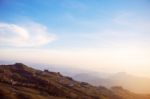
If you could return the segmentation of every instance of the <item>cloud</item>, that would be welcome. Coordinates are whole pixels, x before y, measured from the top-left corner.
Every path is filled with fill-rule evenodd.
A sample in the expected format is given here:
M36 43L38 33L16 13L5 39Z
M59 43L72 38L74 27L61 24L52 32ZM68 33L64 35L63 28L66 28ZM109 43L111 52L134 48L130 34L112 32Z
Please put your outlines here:
M19 25L7 23L0 23L0 45L6 46L23 47L36 47L44 45L49 43L55 40L56 40L56 36L53 34L49 33L47 27L41 24L33 22L29 22L31 23L28 23L24 25Z

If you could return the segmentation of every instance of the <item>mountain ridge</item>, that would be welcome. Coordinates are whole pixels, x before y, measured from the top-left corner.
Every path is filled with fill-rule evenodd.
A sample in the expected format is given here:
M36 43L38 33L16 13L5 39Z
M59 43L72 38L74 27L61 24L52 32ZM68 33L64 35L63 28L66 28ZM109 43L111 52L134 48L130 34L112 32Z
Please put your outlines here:
M93 86L85 82L80 82L76 81L72 78L67 76L64 76L58 72L54 72L47 70L41 71L43 70L37 70L21 63L14 63L16 64L8 65L0 65L0 99L130 99L128 98L130 96L129 95L134 98L130 98L131 99L149 99L150 97L149 95L144 95L134 94L130 92L128 92L124 95L125 94L121 95L117 92L119 89L119 92L125 92L124 89L120 88L119 87L117 91L100 86L100 87ZM123 97L126 95L127 97Z

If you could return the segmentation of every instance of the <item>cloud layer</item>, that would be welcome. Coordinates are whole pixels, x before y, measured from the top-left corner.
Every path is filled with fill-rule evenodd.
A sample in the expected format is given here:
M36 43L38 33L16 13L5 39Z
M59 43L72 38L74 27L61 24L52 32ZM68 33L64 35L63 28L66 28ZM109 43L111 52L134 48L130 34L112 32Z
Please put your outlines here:
M49 33L47 27L38 23L32 22L30 23L29 23L25 25L19 25L7 23L0 23L0 44L1 46L5 46L22 47L36 47L44 45L49 43L55 40L56 38L57 37L53 34Z

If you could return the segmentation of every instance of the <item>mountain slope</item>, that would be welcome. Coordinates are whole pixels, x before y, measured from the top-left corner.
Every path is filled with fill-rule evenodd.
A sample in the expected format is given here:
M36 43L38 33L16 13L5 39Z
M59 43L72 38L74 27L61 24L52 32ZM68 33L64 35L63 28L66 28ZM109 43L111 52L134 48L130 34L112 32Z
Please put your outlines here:
M121 95L116 94L117 91L106 89L108 88L102 87L96 87L84 82L78 82L69 77L64 76L59 73L55 72L51 72L47 70L42 71L31 68L25 65L20 63L15 63L17 64L9 65L0 65L0 99L128 99L127 97L125 98ZM150 96L149 98L145 97L143 97L139 99L150 99ZM137 97L140 95L136 94L134 95ZM131 94L133 93L128 92ZM132 98L135 99L135 98L136 97Z

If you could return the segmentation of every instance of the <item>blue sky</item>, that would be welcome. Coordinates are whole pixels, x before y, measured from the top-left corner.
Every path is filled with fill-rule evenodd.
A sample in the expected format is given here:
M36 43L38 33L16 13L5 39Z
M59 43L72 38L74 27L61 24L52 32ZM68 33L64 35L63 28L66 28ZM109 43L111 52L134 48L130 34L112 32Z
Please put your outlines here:
M119 29L120 30L125 30L130 29L130 26L127 26L122 23L118 24L115 20L115 19L119 21L122 20L126 20L130 22L132 22L136 24L137 21L150 21L149 19L150 15L149 13L150 5L149 7L150 2L147 0L108 0L110 1L102 0L91 0L93 1L85 0L47 0L43 1L39 0L5 0L1 0L1 3L0 10L2 14L0 16L0 21L5 23L22 24L27 24L31 22L38 23L36 24L41 24L48 28L48 31L54 33L59 39L52 43L47 45L47 47L55 47L59 46L68 48L69 47L77 47L81 48L82 46L86 47L89 45L95 47L101 47L101 44L97 44L94 42L104 43L103 40L101 42L101 37L97 38L97 33L100 34L106 34L102 32L111 29L109 30L115 31ZM132 26L130 31L134 31L133 27ZM119 39L119 37L116 38ZM91 42L88 41L91 40Z
M103 69L107 71L111 70L112 68L116 68L116 71L127 71L141 74L150 75L147 69L150 64L150 1L148 0L0 0L0 47L1 59L10 59L14 60L23 59L19 61L30 59L31 60L49 63L50 64L54 64L76 66L80 67L82 64L82 68L86 68L95 70L99 69ZM40 52L44 52L43 56L36 60L38 53L42 53ZM26 56L30 53L32 57ZM15 57L9 57L10 54ZM135 69L136 65L139 68ZM111 63L107 63L108 60ZM142 67L143 64L146 67ZM52 61L47 60L51 59Z

